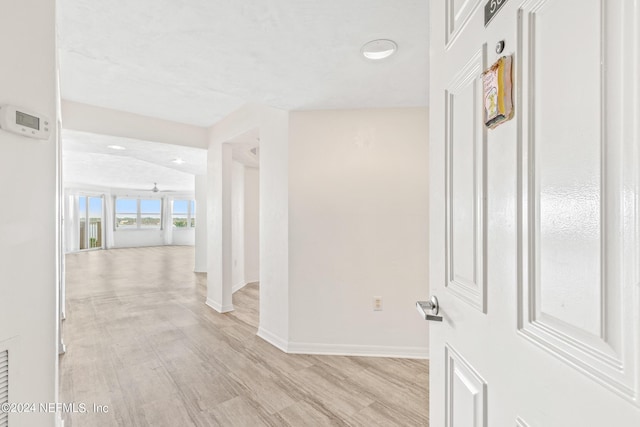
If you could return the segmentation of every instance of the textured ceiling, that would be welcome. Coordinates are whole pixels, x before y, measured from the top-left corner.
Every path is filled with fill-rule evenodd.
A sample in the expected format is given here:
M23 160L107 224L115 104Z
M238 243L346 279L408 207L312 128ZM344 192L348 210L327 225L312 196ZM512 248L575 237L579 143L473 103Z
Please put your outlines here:
M184 191L194 191L194 174L206 174L207 160L206 150L125 138L121 138L67 130L62 131L63 159L63 174L66 185L78 184L110 188L149 189L156 183L161 190ZM107 145L119 145L126 150L113 150ZM173 162L177 157L185 162L179 165Z
M116 189L135 189L139 190L152 189L155 182L162 190L194 192L194 175L205 175L207 171L207 150L148 141L89 133L71 130L62 130L63 161L63 175L66 186L93 186ZM250 151L259 146L259 135L256 129L232 139L233 159L249 167L259 167L259 156ZM113 150L110 145L122 146L125 150ZM173 161L178 158L182 160L183 164L178 164Z
M247 102L257 102L288 110L309 109L423 106L427 104L428 62L427 0L244 0L60 0L58 23L62 98L74 101L202 126L209 126ZM378 64L364 59L358 52L364 43L377 38L391 38L400 46L397 54Z

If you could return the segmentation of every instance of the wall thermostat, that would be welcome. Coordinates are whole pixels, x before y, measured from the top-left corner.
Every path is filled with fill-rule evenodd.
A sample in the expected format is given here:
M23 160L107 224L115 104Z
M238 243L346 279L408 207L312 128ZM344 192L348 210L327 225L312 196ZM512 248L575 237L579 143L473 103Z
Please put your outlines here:
M0 128L7 131L20 135L33 138L46 140L49 139L50 131L53 127L49 119L42 115L31 112L19 107L4 104L6 105L0 105Z

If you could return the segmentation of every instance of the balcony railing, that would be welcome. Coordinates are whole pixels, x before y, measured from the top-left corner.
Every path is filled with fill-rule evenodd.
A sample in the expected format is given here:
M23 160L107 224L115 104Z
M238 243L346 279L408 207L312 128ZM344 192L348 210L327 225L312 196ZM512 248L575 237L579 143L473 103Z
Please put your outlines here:
M86 226L85 221L80 220L80 249L82 250L86 249L101 248L102 246L102 221L99 219L91 219L89 224L88 231L88 242L86 236Z

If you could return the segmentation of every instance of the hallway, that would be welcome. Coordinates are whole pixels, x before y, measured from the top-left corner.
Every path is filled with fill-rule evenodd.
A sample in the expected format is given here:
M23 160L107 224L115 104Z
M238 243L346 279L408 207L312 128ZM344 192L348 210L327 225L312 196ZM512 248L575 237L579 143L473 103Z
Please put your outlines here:
M94 426L298 426L341 425L428 426L428 362L421 360L299 355L286 354L256 336L258 321L258 284L251 284L234 294L235 312L220 315L204 305L206 276L193 273L194 248L174 246L84 252L66 255L67 287L67 305L63 331L67 352L60 360L60 402L86 403L87 413L64 413L65 427ZM109 407L107 413L93 413L93 404Z

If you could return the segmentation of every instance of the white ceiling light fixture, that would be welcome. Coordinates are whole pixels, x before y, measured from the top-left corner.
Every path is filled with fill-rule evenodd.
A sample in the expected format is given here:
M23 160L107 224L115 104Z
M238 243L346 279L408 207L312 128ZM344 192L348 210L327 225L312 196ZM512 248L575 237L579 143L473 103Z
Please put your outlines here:
M177 158L171 161L174 163L180 165L186 163L184 162L186 161L181 158Z
M385 59L393 55L397 51L398 47L394 41L386 39L377 39L379 40L374 40L367 43L362 47L361 52L364 57L370 60L380 60Z
M107 147L113 150L126 150L126 148L122 146L118 145L108 145Z

